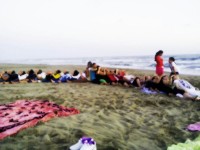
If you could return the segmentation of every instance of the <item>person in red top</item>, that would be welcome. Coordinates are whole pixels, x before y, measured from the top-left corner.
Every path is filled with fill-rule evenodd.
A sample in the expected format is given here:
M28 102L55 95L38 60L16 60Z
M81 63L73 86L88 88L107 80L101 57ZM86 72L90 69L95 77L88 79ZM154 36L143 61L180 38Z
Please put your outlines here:
M163 57L162 59L163 52L164 51L160 50L155 54L156 68L156 73L158 76L162 76L164 72Z

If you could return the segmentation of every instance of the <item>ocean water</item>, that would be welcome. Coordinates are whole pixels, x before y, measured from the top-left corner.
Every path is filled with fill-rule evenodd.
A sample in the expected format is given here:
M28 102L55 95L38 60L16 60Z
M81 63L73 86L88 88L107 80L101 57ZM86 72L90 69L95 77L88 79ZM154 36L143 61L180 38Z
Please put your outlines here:
M154 55L150 55L152 56L126 56L106 57L99 57L69 58L65 58L37 59L31 59L11 60L0 60L0 63L5 63L24 64L37 64L58 65L86 65L88 61L96 62L98 65L107 67L120 68L140 69L151 70L155 70L155 66ZM162 58L164 58L165 71L170 72L168 61L169 56L170 57L174 57L176 59L175 63L179 66L181 75L182 74L196 75L200 75L200 54L194 55L195 54L191 55L189 54L187 55L170 55L166 56L166 55Z

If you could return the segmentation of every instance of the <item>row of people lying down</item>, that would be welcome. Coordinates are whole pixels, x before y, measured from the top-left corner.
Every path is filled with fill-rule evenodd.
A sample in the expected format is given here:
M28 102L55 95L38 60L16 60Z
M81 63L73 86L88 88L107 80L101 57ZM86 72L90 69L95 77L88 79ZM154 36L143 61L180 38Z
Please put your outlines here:
M87 81L86 76L87 75L83 72L84 73L79 73L79 71L75 70L74 71L71 75L68 71L62 72L60 70L56 70L54 73L50 72L44 72L41 70L34 71L33 69L30 70L26 72L24 71L20 71L18 74L14 71L6 71L0 74L0 82L4 82L2 83L9 82L7 83L19 82L23 81L28 82L55 82L55 83L71 81Z
M154 77L147 76L137 77L133 75L129 75L123 70L117 70L119 69L111 70L106 68L102 68L94 63L92 64L88 64L87 68L86 69L87 74L89 74L91 82L99 84L121 84L127 86L132 86L137 87L143 89L145 88L153 92L157 92L159 91L165 93L170 96L174 95L177 96L188 99L196 100L200 100L200 91L189 83L188 81L181 79L180 79L178 75L174 75L169 77L165 75L160 78L157 76L152 76ZM171 78L171 79L168 78L172 77Z
M199 89L190 84L189 82L183 79L180 79L178 75L174 75L169 78L167 75L165 75L160 78L157 76L152 77L152 79L145 82L147 83L144 84L144 88L146 88L150 91L157 92L159 91L164 93L170 96L174 95L182 98L194 100L200 100L200 93Z
M0 74L0 82L10 82L8 83L24 81L29 82L53 82L60 83L58 82L79 81L91 81L92 83L103 84L109 84L114 85L119 84L127 86L142 88L146 88L150 90L151 91L161 91L165 93L170 96L171 95L178 95L184 97L184 98L193 99L199 100L200 96L200 91L198 90L194 87L188 82L184 80L180 79L176 75L172 76L173 84L173 86L169 80L169 77L165 76L164 76L160 79L159 77L155 76L151 78L150 76L135 77L134 75L130 75L125 72L124 70L112 69L104 68L99 66L95 63L91 63L87 65L86 69L83 73L79 73L76 69L71 75L69 72L65 71L66 72L61 72L60 70L56 70L54 73L50 72L45 73L41 70L34 71L32 69L27 72L23 71L19 72L18 74L14 71L5 71L4 73Z
M96 63L93 63L91 66L86 68L86 77L87 75L92 83L101 84L108 85L106 84L113 85L117 85L122 84L120 85L128 86L141 87L143 83L147 80L148 76L140 77L136 77L133 75L127 74L124 70L114 69L110 69L98 66Z

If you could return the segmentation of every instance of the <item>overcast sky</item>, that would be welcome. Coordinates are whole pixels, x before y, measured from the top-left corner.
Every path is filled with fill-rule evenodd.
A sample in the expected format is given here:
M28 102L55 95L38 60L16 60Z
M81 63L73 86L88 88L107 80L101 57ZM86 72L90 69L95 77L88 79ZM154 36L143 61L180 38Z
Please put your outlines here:
M0 0L0 59L40 58L77 57L103 56L150 55L154 55L157 50L162 49L167 54L200 53L200 0Z

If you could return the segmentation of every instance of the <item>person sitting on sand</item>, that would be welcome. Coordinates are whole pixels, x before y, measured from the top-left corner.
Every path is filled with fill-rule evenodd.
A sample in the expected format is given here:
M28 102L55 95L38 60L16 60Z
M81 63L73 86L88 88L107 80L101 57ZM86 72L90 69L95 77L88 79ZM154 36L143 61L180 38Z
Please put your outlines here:
M134 79L135 77L135 76L127 74L125 70L117 69L115 69L114 71L116 78L117 76L118 83L125 86L125 87L129 87Z
M26 81L30 83L31 82L36 82L37 81L37 77L33 69L32 69L28 71L28 74L27 78L28 80Z
M190 84L189 82L183 79L180 79L178 75L173 75L172 78L172 82L175 87L180 90L183 90L188 93L188 96L186 97L196 100L200 100L200 93L199 89Z
M15 74L17 73L13 70L14 71L5 71L1 76L1 82L6 83L7 82L11 84L12 83L20 82L19 81L18 74Z
M106 85L110 83L110 79L108 78L107 73L109 70L106 68L102 68L104 67L97 66L96 77L97 78L93 81L94 83Z
M43 82L47 82L45 83L52 82L53 76L51 71L48 71L46 74L45 80L44 78L42 81Z
M74 71L72 75L72 80L78 80L81 76L81 75L78 70L74 70Z
M99 66L95 63L93 63L92 66L93 67L89 69L89 78L91 82L96 83L97 81L96 76L98 69Z
M83 71L81 74L80 78L78 79L82 82L87 82L88 80L86 73L86 71Z
M140 89L144 86L146 81L149 80L149 77L145 76L141 77L135 77L131 84L133 87L136 87Z
M126 73L124 70L115 69L114 71L115 75L118 79L118 83L125 86L125 87L129 87L130 83L129 79L133 77L131 74L130 76L128 75ZM126 75L128 76L126 77Z
M37 71L37 76L38 82L40 82L46 78L46 73L44 72L40 69Z
M20 83L22 81L26 81L28 76L28 74L24 71L19 71L18 76Z
M86 73L84 72L80 73L78 70L74 70L73 74L71 79L69 79L70 81L81 82L86 82L87 80Z
M64 71L63 75L61 75L60 82L63 82L61 83L66 82L67 82L71 80L72 79L72 75L68 72L70 71Z
M10 72L10 77L9 78L10 82L16 82L14 83L19 82L18 74L17 74L14 70Z
M106 73L106 74L109 80L111 85L115 85L118 84L119 78L115 75L115 71L110 69L109 71L107 68Z
M90 70L92 69L92 65L93 65L91 61L90 60L87 64L87 66L85 72L87 78L89 79L90 77Z
M10 76L8 72L9 71L6 71L2 73L1 76L1 80L3 83L3 84L7 82L12 83L10 80Z
M56 70L55 73L52 74L51 82L58 83L61 77L61 71L60 70Z
M151 91L159 92L157 91L159 91L158 88L159 85L158 85L160 81L160 78L157 76L153 76L152 78L145 83L144 87L147 88Z
M129 84L133 83L133 82L136 77L134 75L126 74L123 76L123 80Z
M171 70L170 76L175 75L179 75L179 71L180 72L178 67L176 63L175 62L175 58L173 57L169 57L168 63L169 61L169 66Z

